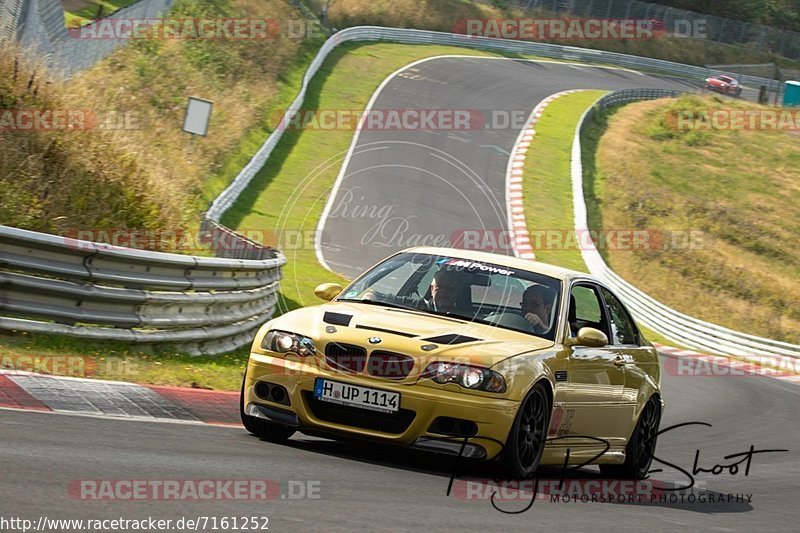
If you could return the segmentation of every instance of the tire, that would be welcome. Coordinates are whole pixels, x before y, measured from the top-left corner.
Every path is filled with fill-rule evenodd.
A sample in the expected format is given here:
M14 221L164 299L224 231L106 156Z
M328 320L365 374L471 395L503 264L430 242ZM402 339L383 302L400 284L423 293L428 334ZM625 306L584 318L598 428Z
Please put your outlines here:
M532 476L538 468L547 438L547 434L551 413L551 401L545 386L539 381L531 390L521 404L501 454L500 461L500 472L511 479L524 479Z
M626 447L626 458L625 463L618 465L599 465L602 474L609 477L619 477L627 479L644 479L647 475L651 465L656 445L661 413L661 406L657 397L653 396L644 407Z
M244 412L244 401L245 391L246 373L245 371L240 396L240 413L242 424L247 431L260 439L275 443L282 443L288 440L295 432L295 429L277 424L248 415Z

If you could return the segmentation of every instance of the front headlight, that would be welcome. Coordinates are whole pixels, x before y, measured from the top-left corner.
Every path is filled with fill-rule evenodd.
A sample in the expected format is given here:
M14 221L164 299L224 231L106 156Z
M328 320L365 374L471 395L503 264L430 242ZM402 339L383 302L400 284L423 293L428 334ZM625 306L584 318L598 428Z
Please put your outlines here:
M316 354L316 349L312 339L298 334L277 330L270 330L265 335L261 345L262 349L279 353L294 353L304 357Z
M423 377L432 379L434 382L442 384L449 383L455 383L465 388L476 390L482 390L492 392L505 392L506 388L506 384L502 375L492 370L487 368L470 365L447 362L435 362L428 365L423 374Z

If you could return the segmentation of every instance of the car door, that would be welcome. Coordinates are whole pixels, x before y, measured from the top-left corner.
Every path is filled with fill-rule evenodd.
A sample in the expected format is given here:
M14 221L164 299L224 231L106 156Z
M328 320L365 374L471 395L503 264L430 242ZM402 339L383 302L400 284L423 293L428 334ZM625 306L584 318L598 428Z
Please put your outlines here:
M648 399L641 396L658 387L660 369L656 350L651 346L641 344L641 336L632 317L620 300L604 286L600 288L607 311L611 333L609 337L609 343L624 360L624 384L621 402L626 422L624 430L628 436L631 432L638 412L637 405L641 405ZM652 387L645 386L650 380Z
M560 436L571 435L592 437L605 439L613 445L618 444L621 429L620 408L624 384L624 366L619 363L620 353L612 345L602 347L573 346L569 348L567 377L566 412L559 432ZM609 335L608 320L598 285L588 281L578 281L571 286L568 319L573 339L582 327L592 327Z

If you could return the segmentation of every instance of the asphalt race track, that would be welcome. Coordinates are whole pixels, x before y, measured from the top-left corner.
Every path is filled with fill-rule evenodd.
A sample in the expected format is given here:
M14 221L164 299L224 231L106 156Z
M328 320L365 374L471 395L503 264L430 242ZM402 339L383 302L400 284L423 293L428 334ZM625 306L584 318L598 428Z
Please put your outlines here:
M717 504L683 503L573 503L538 501L521 515L504 514L494 509L489 500L469 500L446 494L453 461L449 458L374 445L335 442L295 435L288 445L270 444L249 435L242 429L172 423L138 422L44 413L0 411L0 434L2 438L0 489L4 514L33 519L44 514L51 518L172 518L207 516L269 516L270 531L487 530L533 531L562 526L576 531L672 531L682 527L708 531L796 531L795 514L800 464L797 406L800 401L800 387L766 377L686 377L666 374L662 383L667 404L661 428L683 422L705 421L714 427L688 426L661 435L656 456L691 472L696 450L700 449L700 467L736 462L722 457L750 450L785 448L790 452L754 455L748 476L725 473L715 476L703 473L696 475L700 494L750 494L750 501ZM288 481L310 481L319 499L276 499L268 501L87 501L69 496L69 483L84 480L143 480L262 479L277 480L288 497ZM666 466L664 472L652 474L653 478L683 485L687 477ZM596 466L568 474L568 478L599 478ZM518 510L527 506L528 500L498 503L503 510Z
M335 194L329 204L328 216L324 222L319 253L330 268L352 278L391 253L418 243L449 240L455 231L485 229L508 229L505 199L505 178L510 152L522 126L506 127L499 117L490 123L496 127L463 130L414 131L366 129L361 132ZM552 94L569 89L591 89L614 90L643 87L693 91L698 88L678 80L648 76L630 71L560 63L466 57L447 57L428 60L408 67L389 81L378 94L372 107L377 110L404 109L475 110L485 112L515 112L525 119L537 103Z
M691 472L699 449L698 466L707 469L740 461L724 457L754 449L785 449L789 452L754 454L747 475L743 462L736 472L697 473L695 497L704 500L732 495L734 500L721 503L645 501L641 503L553 503L547 497L520 514L501 513L486 499L465 499L463 491L446 494L454 459L371 444L338 442L297 435L286 445L271 444L248 435L243 429L184 423L146 422L0 409L0 508L4 517L78 519L163 519L268 516L270 531L497 531L539 531L548 528L583 531L673 531L682 527L706 531L796 531L797 490L800 484L799 424L800 386L766 377L689 377L665 370L662 387L667 404L661 429L680 423L703 422L713 426L684 426L661 435L656 456L671 465L651 475L671 489L687 484L688 479L678 468ZM519 131L507 129L448 132L363 132L337 194L351 193L350 206L390 206L389 218L407 219L407 234L446 234L461 228L506 228L504 184L508 155ZM516 61L448 58L424 62L394 78L377 97L375 108L435 108L529 110L539 101L552 93L575 88L617 89L629 87L688 88L680 82L611 69ZM277 480L281 490L266 501L187 500L97 501L79 499L73 489L80 480ZM331 268L352 275L403 245L381 241L388 232L360 241L376 221L347 216L338 195L325 226L326 243L321 251ZM588 467L566 474L567 479L600 479L597 467ZM496 503L504 511L522 510L528 500ZM558 477L559 471L546 471L544 477ZM315 498L292 498L311 491Z

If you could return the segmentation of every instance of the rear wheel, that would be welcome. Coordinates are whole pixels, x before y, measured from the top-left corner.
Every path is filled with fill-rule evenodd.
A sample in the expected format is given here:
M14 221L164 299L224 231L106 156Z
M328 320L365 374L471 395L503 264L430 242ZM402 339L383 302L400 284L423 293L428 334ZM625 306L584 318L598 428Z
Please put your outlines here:
M539 465L547 437L547 432L551 411L551 403L545 386L540 381L531 390L521 404L514 423L504 446L500 460L500 467L504 475L508 475L512 479L523 479L532 476L537 469Z
M252 434L262 439L270 442L281 443L286 441L295 433L294 429L252 416L246 414L244 407L246 373L245 371L240 396L240 412L242 423L246 430Z
M635 479L642 479L646 477L651 465L656 445L661 413L661 406L658 398L654 396L647 403L642 411L626 448L626 458L625 463L618 465L600 465L601 474L611 477L619 477Z

